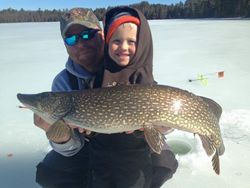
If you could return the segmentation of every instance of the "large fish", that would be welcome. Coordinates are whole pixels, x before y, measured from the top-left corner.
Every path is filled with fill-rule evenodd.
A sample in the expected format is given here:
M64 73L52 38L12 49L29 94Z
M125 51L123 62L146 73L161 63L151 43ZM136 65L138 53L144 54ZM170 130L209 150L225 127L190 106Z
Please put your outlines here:
M64 92L45 92L37 94L18 94L17 96L21 103L32 110L35 113L53 125L51 126L59 127L59 133L63 121L69 124L77 126L92 131L100 133L115 133L140 129L144 127L144 132L145 138L153 151L160 153L165 143L164 135L161 134L156 126L163 126L172 129L178 129L199 135L203 146L208 156L213 155L212 160L213 168L218 175L220 173L219 156L223 154L225 149L221 135L219 124L220 116L222 112L222 108L213 100L195 95L187 91L181 89L168 86L156 85L133 85L129 86L118 86L105 88L91 89L82 91Z

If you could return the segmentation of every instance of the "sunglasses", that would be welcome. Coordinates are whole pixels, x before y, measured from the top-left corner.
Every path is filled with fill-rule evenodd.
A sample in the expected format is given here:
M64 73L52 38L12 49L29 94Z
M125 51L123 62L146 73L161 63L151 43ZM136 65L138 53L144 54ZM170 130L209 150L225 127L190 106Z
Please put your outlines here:
M79 40L79 38L80 38L85 41L91 40L99 30L97 29L89 29L82 32L83 33L71 35L64 38L65 43L69 46L73 46L76 45Z

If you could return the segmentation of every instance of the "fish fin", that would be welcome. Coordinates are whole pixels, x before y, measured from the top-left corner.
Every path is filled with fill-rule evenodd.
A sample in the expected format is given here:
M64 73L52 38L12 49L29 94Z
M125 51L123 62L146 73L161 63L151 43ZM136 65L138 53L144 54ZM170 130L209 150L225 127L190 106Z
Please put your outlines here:
M163 149L167 146L164 135L159 131L156 129L155 129L153 124L145 124L144 127L144 132L145 138L147 142L152 150L153 151L159 154L160 154Z
M214 113L215 115L218 119L219 120L221 116L222 112L222 108L218 103L213 100L212 99L201 96L198 97L202 98L203 101L206 102Z
M218 151L216 149L216 151L212 159L212 162L213 168L217 175L218 174L219 176L220 172L220 164Z
M221 144L219 148L218 149L218 153L219 155L223 155L225 151L225 147L222 139L221 140Z
M57 121L53 124L51 126L46 133L47 138L51 140L58 140L56 139L61 138L69 134L72 134L72 131L70 127L62 120L59 120Z
M163 134L165 134L163 135L169 134L174 131L174 128L173 128L168 124L161 122L157 122L159 121L155 122L152 123L155 128Z
M201 135L199 135L201 139L203 147L205 150L208 156L211 156L214 152L214 156L212 158L212 165L215 172L215 173L219 175L220 173L220 168L219 153L217 149L212 145L210 140L209 137ZM222 144L223 146L223 143Z
M210 156L214 153L215 149L213 145L212 145L210 140L209 137L203 135L199 135L199 136L201 139L203 148L204 148L208 156Z

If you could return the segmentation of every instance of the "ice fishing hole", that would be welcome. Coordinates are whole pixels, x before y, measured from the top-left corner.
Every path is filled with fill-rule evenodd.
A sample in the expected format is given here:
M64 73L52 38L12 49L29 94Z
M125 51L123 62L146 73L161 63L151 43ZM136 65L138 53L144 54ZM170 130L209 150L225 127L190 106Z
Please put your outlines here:
M168 140L167 142L173 153L179 155L184 155L191 152L192 150L192 145L183 140L178 140L172 139L174 140Z

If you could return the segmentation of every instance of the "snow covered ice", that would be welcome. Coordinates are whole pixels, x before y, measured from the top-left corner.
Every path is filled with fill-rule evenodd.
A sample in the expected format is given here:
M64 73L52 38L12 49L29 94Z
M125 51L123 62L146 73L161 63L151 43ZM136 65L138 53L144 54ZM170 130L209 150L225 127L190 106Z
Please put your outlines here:
M250 55L250 20L156 20L150 22L154 44L154 75L159 84L169 85L185 89L199 95L211 98L219 103L224 108L220 123L226 150L224 155L220 157L221 174L217 176L212 169L211 159L205 153L199 139L190 134L179 131L175 131L167 136L169 144L175 146L182 143L190 149L188 153L177 156L179 167L173 178L165 183L163 187L180 188L209 188L213 187L220 188L248 188L250 184L250 167L249 163L250 149L250 90L249 77L250 69L249 63ZM26 23L0 24L0 63L1 67L0 72L0 118L0 187L9 188L25 187L30 188L40 187L35 183L35 176L36 164L42 160L50 148L44 132L33 125L32 111L18 108L19 103L16 97L16 93L36 93L50 90L51 83L55 75L63 68L67 58L67 54L60 35L59 23ZM187 80L197 78L197 74L204 74L207 78L208 83L206 85L199 81L189 82ZM223 70L225 74L223 78L218 78L215 73Z

